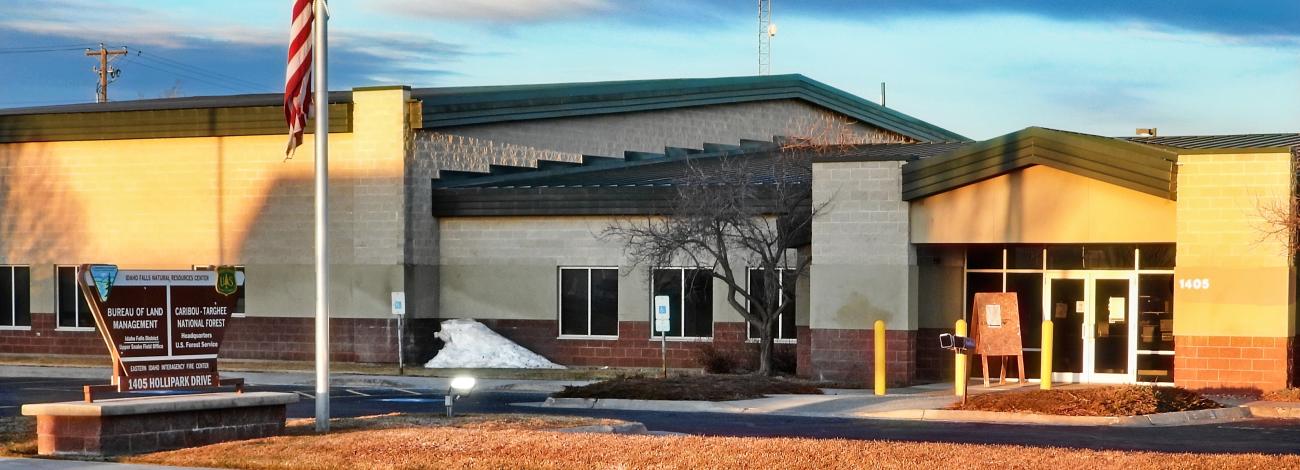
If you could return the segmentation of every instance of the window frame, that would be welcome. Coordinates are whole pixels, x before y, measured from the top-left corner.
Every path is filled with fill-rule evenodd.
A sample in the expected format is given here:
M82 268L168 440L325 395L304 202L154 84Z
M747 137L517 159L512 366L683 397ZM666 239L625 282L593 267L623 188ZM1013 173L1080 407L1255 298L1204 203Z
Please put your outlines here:
M59 273L61 268L73 268L74 286L77 285L77 277L80 273L80 265L55 264L54 287L54 308L56 331L81 332L96 331L96 329L93 313L88 311L83 313L91 316L91 326L65 326L60 323L60 317L59 313L61 309L59 279ZM79 308L82 302L76 301L73 306L77 325L80 325L83 312ZM76 292L77 298L84 299L84 293L77 287ZM86 303L89 307L89 301L85 300Z
M1135 243L1133 248L1134 254L1134 265L1130 268L1088 268L1084 267L1071 269L1048 268L1048 247L1053 246L1084 246L1092 244L1029 244L1041 246L1043 251L1041 268L1009 268L1008 250L1015 244L999 244L1003 256L1000 268L969 268L969 251L971 246L978 246L979 244L966 245L963 249L963 274L962 279L963 305L962 318L969 321L970 310L967 282L971 273L999 274L1001 279L1001 292L1008 292L1008 274L1043 274L1043 295L1048 291L1049 275L1077 272L1127 273L1133 275L1139 283L1142 275L1174 275L1177 262L1175 258L1175 267L1146 268L1142 266L1142 246L1159 247L1166 245L1176 250L1176 243L1160 243ZM1135 358L1144 355L1175 356L1174 350L1150 350L1134 349ZM1135 379L1131 384L1140 385L1175 386L1175 382L1154 382L1137 380L1136 367L1131 375ZM1023 352L1041 352L1041 347L1022 346ZM1041 379L1026 379L1030 382L1040 381Z
M231 318L243 318L247 317L247 293L244 289L246 285L242 286L238 286L239 290L238 293L243 297L244 303L244 311L231 312ZM213 271L220 265L192 265L192 270L197 271ZM245 284L247 284L247 275L245 265L229 265L234 268L238 272L245 274Z
M31 284L31 266L20 264L7 264L0 265L0 269L10 269L10 292L11 294L9 299L11 320L12 324L8 325L0 325L0 331L29 331L32 329L30 288ZM17 268L26 268L28 271L28 282L26 286L26 294L28 298L28 323L25 325L18 325L17 318L16 300L18 293L17 286L13 272Z
M710 283L710 290L712 290L713 269L709 267L695 266L654 266L650 268L648 283L649 302L647 311L648 315L650 341L658 341L662 340L684 342L712 342L716 333L716 318L713 314L714 304L711 291L709 304L710 326L710 336L685 336L688 313L686 307L686 285L685 270L699 270L708 272ZM658 335L654 330L654 284L654 272L658 270L673 270L680 273L679 281L680 285L679 299L682 316L681 314L680 336L667 336L667 332Z
M591 270L614 270L617 277L619 267L615 266L558 266L556 273L556 287L557 296L556 301L557 339L598 340L618 340L621 332L618 317L617 302L615 312L615 335L591 335L592 323L592 283ZM587 335L563 334L563 270L587 271L587 293L586 297L587 309ZM618 286L616 281L615 291L617 297Z
M777 324L778 328L778 335L774 339L774 344L797 344L797 297L795 300L796 303L795 310L791 312L796 316L794 337L788 338L781 338L779 334L783 331L782 317L784 313L779 316ZM787 273L794 272L795 268L783 267L780 270L779 289L784 289ZM751 343L756 343L762 339L752 336L753 331L752 326L746 321L746 331L747 337L746 342ZM763 268L748 267L746 271L747 275L746 280L746 286L752 286L752 277L754 272ZM750 301L746 298L746 309L750 309ZM777 297L783 306L784 304L784 297ZM795 288L797 296L797 284ZM751 291L750 295L755 295Z

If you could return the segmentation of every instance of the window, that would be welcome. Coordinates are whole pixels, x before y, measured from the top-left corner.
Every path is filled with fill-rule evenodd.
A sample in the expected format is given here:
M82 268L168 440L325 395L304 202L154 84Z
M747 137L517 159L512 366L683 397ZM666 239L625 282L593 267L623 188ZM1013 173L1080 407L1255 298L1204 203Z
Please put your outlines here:
M561 336L607 336L618 337L618 268L559 268L559 327Z
M29 287L30 273L30 268L25 266L0 266L0 328L8 327L27 328L31 326Z
M239 285L235 294L232 295L237 296L236 306L232 316L237 317L241 317L245 316L245 285ZM210 265L196 265L192 268L197 271L210 271L214 269L214 266ZM239 273L245 273L245 267L241 265L237 265L233 267ZM247 279L245 279L245 283L247 283Z
M673 337L711 337L713 317L712 275L710 269L696 268L657 268L652 271L652 296L670 296L670 329L665 336ZM652 309L650 321L653 327L653 314ZM656 332L651 331L652 336L659 336Z
M795 313L793 309L782 313L772 328L773 337L778 341L793 342L796 338L796 330ZM783 306L787 303L794 303L795 299L796 285L797 278L793 269L782 269L777 272L777 285L783 290L785 295L778 298L778 305ZM748 290L751 295L763 295L769 290L761 269L750 268L748 272ZM760 337L758 328L748 323L748 338L755 339Z
M62 329L85 328L95 328L95 323L92 313L76 281L80 269L76 266L56 266L56 309L58 316L57 327Z

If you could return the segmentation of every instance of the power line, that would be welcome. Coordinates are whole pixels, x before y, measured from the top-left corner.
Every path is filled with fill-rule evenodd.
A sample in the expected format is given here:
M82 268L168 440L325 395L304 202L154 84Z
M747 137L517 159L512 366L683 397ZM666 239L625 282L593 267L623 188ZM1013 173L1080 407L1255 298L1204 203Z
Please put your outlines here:
M174 68L212 76L218 78L238 83L256 89L262 89L266 85L238 77L195 65L168 58L155 53L142 51L138 50L138 58L151 61L159 65L169 66Z
M66 47L24 48L10 48L0 49L0 53L5 55L14 54L41 53L50 52L76 51L85 49L88 47L96 47L94 46L70 46Z
M123 63L128 63L164 73L178 76L237 92L249 91L249 87L238 88L221 82L210 80L194 73L175 69L167 69L138 60L134 60L140 56L128 56Z

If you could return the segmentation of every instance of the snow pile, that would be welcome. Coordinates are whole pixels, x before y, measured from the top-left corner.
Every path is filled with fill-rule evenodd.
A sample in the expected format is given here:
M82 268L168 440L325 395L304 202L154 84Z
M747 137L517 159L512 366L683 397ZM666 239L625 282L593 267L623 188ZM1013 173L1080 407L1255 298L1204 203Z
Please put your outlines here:
M492 331L483 324L471 319L454 319L441 322L441 331L434 335L446 344L434 357L425 364L425 368L514 368L537 369L560 369L564 368Z

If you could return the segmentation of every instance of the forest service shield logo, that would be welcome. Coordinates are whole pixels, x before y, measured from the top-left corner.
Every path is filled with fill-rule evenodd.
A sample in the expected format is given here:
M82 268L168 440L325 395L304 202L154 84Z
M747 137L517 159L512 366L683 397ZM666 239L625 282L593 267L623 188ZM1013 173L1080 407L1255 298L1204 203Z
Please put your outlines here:
M101 301L107 301L115 281L118 270L117 265L90 265L87 269Z
M217 292L223 295L230 295L235 293L238 288L235 268L231 266L221 266L216 268L217 277L215 286Z

